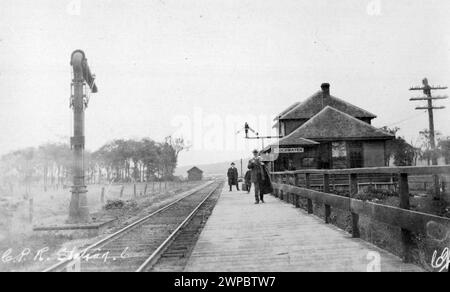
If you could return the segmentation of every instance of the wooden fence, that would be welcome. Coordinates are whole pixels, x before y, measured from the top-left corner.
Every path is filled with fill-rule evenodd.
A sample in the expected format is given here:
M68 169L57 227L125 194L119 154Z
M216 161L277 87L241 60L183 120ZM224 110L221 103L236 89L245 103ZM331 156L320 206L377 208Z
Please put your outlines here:
M280 172L271 173L275 196L299 207L299 198L307 199L307 212L313 214L313 202L324 206L324 215L326 224L330 222L331 208L335 208L351 212L352 221L352 236L356 238L360 236L358 223L360 215L369 217L374 220L401 228L401 237L403 248L403 258L405 262L411 261L412 236L411 232L427 234L429 224L436 224L445 235L450 237L450 218L442 217L410 210L410 196L408 181L408 176L415 175L435 175L450 174L450 166L429 166L425 167L390 167L326 170L307 170ZM395 207L359 200L354 198L358 191L358 177L363 177L368 175L389 175L395 178L398 185L399 201L399 206ZM349 191L349 197L341 196L330 193L330 177L346 175L348 179ZM322 175L321 191L311 189L311 179L312 175Z

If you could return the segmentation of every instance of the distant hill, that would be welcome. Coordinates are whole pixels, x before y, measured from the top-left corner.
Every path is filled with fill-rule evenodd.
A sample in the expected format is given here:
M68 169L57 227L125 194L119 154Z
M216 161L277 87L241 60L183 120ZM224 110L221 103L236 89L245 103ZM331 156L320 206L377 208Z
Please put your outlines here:
M195 166L199 167L203 171L205 176L222 176L220 175L226 176L227 171L230 166L231 162L236 162L236 167L238 170L240 176L241 172L240 160L230 161L210 164L194 165L184 166L178 167L175 171L175 176L180 176L187 177L187 170ZM245 171L246 172L249 159L243 159L242 164L242 168L245 175Z

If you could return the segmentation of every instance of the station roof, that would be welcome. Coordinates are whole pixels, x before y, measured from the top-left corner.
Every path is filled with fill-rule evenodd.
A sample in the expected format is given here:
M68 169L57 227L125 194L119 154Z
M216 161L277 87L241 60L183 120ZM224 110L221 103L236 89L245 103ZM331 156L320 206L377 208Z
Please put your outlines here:
M266 152L271 149L280 146L314 146L320 144L320 143L309 139L303 138L294 137L287 139L285 139L289 137L287 136L282 138L277 142L279 143L274 143L264 148L262 152Z
M327 106L304 124L290 134L280 139L280 143L289 143L292 141L301 141L306 138L318 141L319 140L361 140L378 139L383 140L392 139L394 136L390 134L337 109L330 106Z
M202 172L203 174L203 171L197 167L195 166L190 169L186 171L188 172L188 173L193 171L198 172Z
M283 116L290 111L296 107L300 104L301 104L301 102L297 102L293 104L277 115L274 119L274 121L276 121L281 117Z
M329 95L323 98L323 91L319 91L308 98L303 102L297 104L285 110L281 115L277 116L277 120L296 119L308 119L313 117L325 107L330 106L350 115L357 118L376 118L376 115L331 95Z

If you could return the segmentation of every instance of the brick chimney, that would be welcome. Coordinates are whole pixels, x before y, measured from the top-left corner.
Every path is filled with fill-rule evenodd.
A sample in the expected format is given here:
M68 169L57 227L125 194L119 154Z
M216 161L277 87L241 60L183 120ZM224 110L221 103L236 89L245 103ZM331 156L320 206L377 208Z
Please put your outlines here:
M323 97L329 97L330 95L330 84L328 83L323 83L322 82L321 87L323 93Z
M323 83L321 84L322 94L322 109L324 108L327 103L327 99L330 95L330 84L328 83Z

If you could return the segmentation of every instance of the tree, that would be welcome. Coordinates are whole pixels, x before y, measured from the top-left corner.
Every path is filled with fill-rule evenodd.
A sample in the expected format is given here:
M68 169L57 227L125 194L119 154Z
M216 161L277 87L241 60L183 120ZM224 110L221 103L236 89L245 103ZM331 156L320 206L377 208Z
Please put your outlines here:
M142 147L140 149L141 153L140 154L142 162L145 168L145 171L143 170L145 173L145 177L146 181L148 181L155 176L156 170L157 172L158 152L157 145L153 140L146 138L141 140Z
M420 149L420 155L419 153L420 158L426 160L428 165L431 165L433 158L437 158L439 155L439 149L432 149L430 141L430 131L427 129L424 130L419 132L419 138L421 142ZM441 135L441 133L439 132L435 132L435 136L437 140L439 140Z
M108 183L112 180L124 182L132 180L139 181L154 179L173 179L173 174L175 170L180 152L188 148L182 138L167 137L164 142L158 143L148 138L137 140L131 140L117 139L105 144L93 153L85 151L85 164L87 168L85 174L90 183L101 182L105 173ZM64 184L65 180L69 178L72 164L72 153L68 144L58 143L47 143L35 148L25 148L3 155L0 159L0 179L3 185L8 185L12 193L14 184L23 184L28 185L33 181L42 181L45 191L48 185L58 186Z
M396 149L394 153L394 164L397 166L409 166L413 165L414 159L416 157L417 153L417 149L408 143L402 137L398 137L394 140L396 140Z
M181 151L189 149L189 146L186 145L184 139L180 137L178 138L174 138L171 136L165 137L165 142L160 144L160 151L161 155L160 158L160 162L162 170L162 178L173 180L173 174L177 165L179 155Z
M445 139L439 139L438 144L438 149L440 153L444 158L445 160L445 164L450 164L450 137L446 137Z
M174 149L175 153L175 158L178 159L178 157L181 151L186 150L188 151L189 150L191 146L189 144L189 146L185 143L184 138L180 137L173 139L172 135L165 138L167 139L165 139L167 144L168 144Z
M58 186L63 185L70 171L72 161L72 157L71 150L68 144L64 143L47 143L36 148L36 158L33 163L34 163L35 167L39 168L43 178L44 186L44 190L47 190L47 185ZM50 176L50 182L49 179L49 174Z
M392 157L396 166L410 166L414 164L414 160L418 153L418 149L407 143L403 137L398 137L397 132L401 129L397 127L391 129L387 127L384 127L383 130L391 134L395 135L394 139L387 141L386 146L386 157L389 161Z

